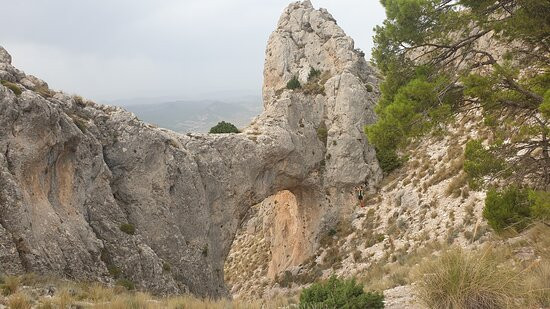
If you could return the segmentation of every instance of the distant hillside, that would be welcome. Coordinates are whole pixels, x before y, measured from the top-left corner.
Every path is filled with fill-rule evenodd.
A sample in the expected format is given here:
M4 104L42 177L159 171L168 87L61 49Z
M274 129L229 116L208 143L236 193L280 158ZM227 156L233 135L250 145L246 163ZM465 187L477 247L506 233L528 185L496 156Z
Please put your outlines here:
M176 101L159 103L143 104L125 104L124 108L134 113L142 120L174 131L183 133L192 132L208 132L210 128L222 120L231 122L240 128L247 126L253 117L259 115L262 109L261 101L261 97L250 96L237 100L233 99L230 101L208 100L200 101Z

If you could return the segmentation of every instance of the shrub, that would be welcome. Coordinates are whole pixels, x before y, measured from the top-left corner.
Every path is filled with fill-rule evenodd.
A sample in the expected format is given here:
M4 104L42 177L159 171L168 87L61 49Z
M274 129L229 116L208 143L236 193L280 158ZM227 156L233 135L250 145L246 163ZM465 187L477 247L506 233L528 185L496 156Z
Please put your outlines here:
M380 167L386 175L398 168L402 166L404 159L399 157L399 155L394 151L376 147L376 156L379 163Z
M295 90L296 89L301 88L301 85L297 77L298 76L293 76L292 78L287 84L286 88L291 90Z
M236 126L228 122L222 121L215 126L210 129L209 133L214 134L233 133L240 133L240 132Z
M317 94L325 95L325 89L324 85L330 77L329 72L324 72L311 68L308 77L308 82L302 87L302 92L307 95L319 95Z
M325 124L323 123L318 127L317 132L317 136L319 140L323 142L325 146L327 145L328 135L328 131Z
M420 273L421 277L416 287L419 299L430 308L458 308L462 309L507 308L513 301L519 297L519 287L521 279L518 274L507 268L499 268L497 256L491 250L481 253L466 253L459 248L454 248L445 252L439 257L420 266Z
M483 216L494 230L499 233L508 228L512 228L519 232L525 229L530 222L531 213L530 209L530 205L528 197L528 190L524 189L519 189L515 187L510 187L501 192L499 192L494 189L488 191L483 212Z
M171 270L171 265L169 263L165 262L164 262L162 267L164 272L170 272Z
M136 230L134 225L129 223L125 223L120 226L120 230L125 233L130 235L134 235Z
M468 174L470 182L470 186L474 188L478 187L481 183L483 177L487 175L496 173L500 171L504 168L504 164L503 160L496 158L489 150L485 148L479 140L472 140L467 143L465 149L464 171Z
M21 95L22 93L22 91L18 85L14 83L5 80L1 80L3 81L0 81L1 84L9 89L17 96Z
M325 87L316 82L309 82L302 88L302 92L307 95L316 95L318 94L325 95Z
M322 72L319 70L317 70L312 67L308 75L308 81L311 81L317 78L318 77L320 77Z
M384 308L384 298L383 294L375 292L364 292L362 284L357 284L354 279L348 280L340 280L333 276L328 281L320 283L315 283L308 288L302 290L300 297L300 307L311 308L362 308L377 309Z

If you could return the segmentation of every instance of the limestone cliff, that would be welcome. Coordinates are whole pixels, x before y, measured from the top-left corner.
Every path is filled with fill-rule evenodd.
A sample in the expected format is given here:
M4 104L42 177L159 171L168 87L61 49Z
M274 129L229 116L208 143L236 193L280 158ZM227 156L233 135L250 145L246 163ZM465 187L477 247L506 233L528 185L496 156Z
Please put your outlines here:
M142 288L158 293L190 292L205 296L226 295L223 268L236 232L251 206L284 190L295 200L295 208L286 209L301 240L291 245L300 247L293 256L281 258L277 265L289 265L301 262L317 249L320 232L333 226L339 217L349 215L354 205L352 187L367 182L372 187L381 179L381 171L361 129L374 120L373 106L378 95L376 74L328 12L314 9L309 1L292 3L284 12L275 31L270 38L266 54L264 90L264 110L243 133L234 135L180 134L146 124L121 108L100 105L64 93L50 90L45 82L24 73L11 65L11 56L0 48L0 106L0 273L36 272L79 279L109 281L119 277L129 279ZM285 89L286 83L295 75L304 87L294 90ZM310 75L313 67L319 73Z

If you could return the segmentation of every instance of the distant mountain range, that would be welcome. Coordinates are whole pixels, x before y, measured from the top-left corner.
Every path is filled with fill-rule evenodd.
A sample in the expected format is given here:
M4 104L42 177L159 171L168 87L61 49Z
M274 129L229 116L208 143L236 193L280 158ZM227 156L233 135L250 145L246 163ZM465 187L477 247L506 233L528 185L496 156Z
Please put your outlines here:
M124 102L123 107L137 115L142 120L149 123L178 132L185 133L191 132L204 133L209 131L209 129L221 121L228 121L240 128L246 127L254 117L260 114L262 110L262 99L258 96L250 96L237 99L221 100L184 100L154 103L150 101L146 103Z

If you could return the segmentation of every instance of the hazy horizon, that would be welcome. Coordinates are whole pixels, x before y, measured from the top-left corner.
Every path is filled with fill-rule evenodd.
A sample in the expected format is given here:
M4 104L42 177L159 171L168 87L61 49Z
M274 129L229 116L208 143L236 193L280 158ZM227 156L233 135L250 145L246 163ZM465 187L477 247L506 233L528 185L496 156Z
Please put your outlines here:
M0 21L0 44L12 55L15 66L48 82L51 88L81 95L99 102L113 102L125 100L151 98L169 98L176 100L220 99L233 96L260 95L265 47L269 36L275 28L281 13L291 1L269 0L260 2L249 0L235 0L230 2L219 0L168 0L163 2L122 0L114 2L105 0L76 2L68 0L47 1L3 1L2 6L7 13ZM372 46L372 28L384 20L384 11L379 1L339 0L313 0L313 6L327 8L346 32L355 40L357 47L363 49L369 59ZM24 27L15 27L20 21L24 19Z

